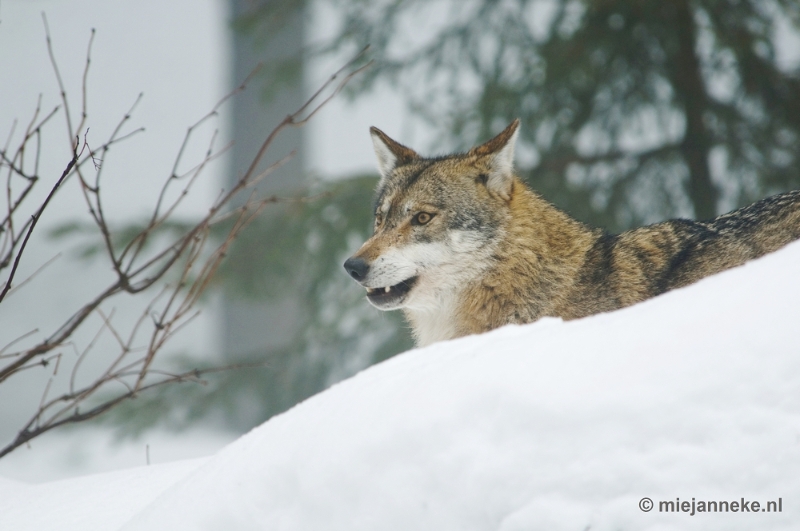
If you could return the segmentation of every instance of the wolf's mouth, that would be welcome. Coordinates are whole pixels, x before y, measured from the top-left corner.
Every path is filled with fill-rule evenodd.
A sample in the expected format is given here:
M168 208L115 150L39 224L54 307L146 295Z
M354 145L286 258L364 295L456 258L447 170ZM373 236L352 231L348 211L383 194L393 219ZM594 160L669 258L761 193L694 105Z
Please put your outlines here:
M367 296L369 301L378 307L391 305L400 302L413 287L419 277L415 276L392 286L377 288L367 288Z

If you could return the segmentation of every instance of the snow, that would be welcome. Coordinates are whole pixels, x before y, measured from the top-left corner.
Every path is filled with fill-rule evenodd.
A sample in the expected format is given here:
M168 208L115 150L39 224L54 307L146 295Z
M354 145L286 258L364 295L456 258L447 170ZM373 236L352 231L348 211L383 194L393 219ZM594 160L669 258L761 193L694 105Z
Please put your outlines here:
M202 458L158 465L141 467L37 485L30 485L8 480L0 480L0 529L16 530L20 529L43 530L76 531L117 529L169 487L205 462L208 458Z
M171 530L175 529L374 530L571 530L795 530L800 519L800 343L798 319L800 243L796 243L775 254L624 310L570 322L549 319L410 351L360 373L263 424L202 463L162 465L33 486L0 481L0 529L76 529ZM782 512L659 513L658 502L677 500L782 502ZM650 497L657 506L648 513L638 509L641 498Z

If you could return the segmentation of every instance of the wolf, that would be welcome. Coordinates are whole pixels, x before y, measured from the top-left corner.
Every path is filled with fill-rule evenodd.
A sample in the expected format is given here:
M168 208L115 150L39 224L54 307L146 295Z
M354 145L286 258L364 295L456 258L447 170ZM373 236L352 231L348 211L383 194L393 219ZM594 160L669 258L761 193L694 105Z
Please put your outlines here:
M708 221L670 220L616 234L587 226L542 198L514 174L514 149L520 126L517 119L497 136L467 152L430 158L422 157L373 126L370 130L380 175L373 206L375 232L344 265L346 272L366 290L368 301L380 310L403 309L418 346L494 329L507 324L530 323L548 315L569 320L626 307L769 253L800 237L800 190L770 197Z

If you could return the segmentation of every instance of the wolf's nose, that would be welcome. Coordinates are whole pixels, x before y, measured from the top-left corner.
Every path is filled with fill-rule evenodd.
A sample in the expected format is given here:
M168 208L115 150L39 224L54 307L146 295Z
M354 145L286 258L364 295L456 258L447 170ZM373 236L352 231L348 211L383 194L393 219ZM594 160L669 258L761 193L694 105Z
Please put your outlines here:
M351 277L357 281L362 281L366 276L369 270L369 266L363 258L351 257L344 262L344 267Z

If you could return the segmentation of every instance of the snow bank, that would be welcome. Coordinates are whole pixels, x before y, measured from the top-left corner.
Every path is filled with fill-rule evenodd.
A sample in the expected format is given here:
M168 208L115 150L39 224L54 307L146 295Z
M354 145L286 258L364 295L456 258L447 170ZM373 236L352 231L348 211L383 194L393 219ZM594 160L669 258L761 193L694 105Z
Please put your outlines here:
M33 530L40 531L106 531L118 529L172 485L207 461L206 457L152 466L148 466L33 485L15 481L0 479L0 529L11 531Z
M670 530L796 529L800 518L800 343L798 320L800 243L781 252L625 310L566 323L550 320L439 344L403 354L359 374L262 425L180 479L129 521L124 530L447 530ZM747 501L750 512L705 513L659 512L659 501L692 501ZM753 504L780 500L782 512L752 512ZM656 504L648 513L639 508L645 496ZM134 489L118 496L137 496Z

